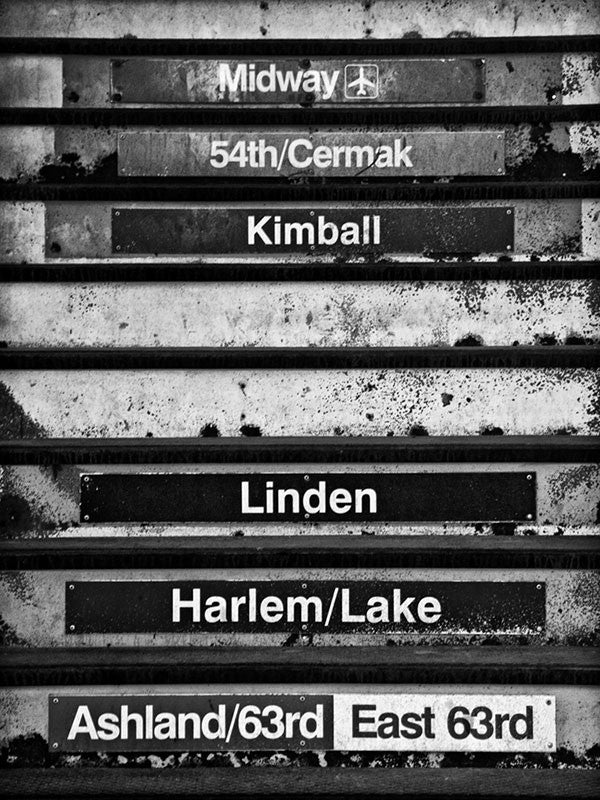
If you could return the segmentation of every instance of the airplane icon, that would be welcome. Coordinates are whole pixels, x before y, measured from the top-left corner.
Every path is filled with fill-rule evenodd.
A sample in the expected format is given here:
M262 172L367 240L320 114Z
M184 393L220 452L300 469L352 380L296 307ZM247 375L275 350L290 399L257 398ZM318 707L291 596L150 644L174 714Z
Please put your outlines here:
M345 66L345 97L349 99L369 99L378 97L378 66L373 64L349 64Z

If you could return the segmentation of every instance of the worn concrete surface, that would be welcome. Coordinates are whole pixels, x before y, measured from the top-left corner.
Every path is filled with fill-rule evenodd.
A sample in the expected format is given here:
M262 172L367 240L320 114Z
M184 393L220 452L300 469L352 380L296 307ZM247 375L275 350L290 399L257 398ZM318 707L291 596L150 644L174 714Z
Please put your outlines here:
M285 38L309 39L315 36L344 39L421 37L429 38L493 36L504 37L591 35L600 33L600 21L595 0L566 0L550 5L541 0L520 0L512 4L499 0L482 5L478 0L455 0L441 3L430 0L405 0L400 4L395 0L377 0L370 2L355 0L324 0L318 4L285 0L181 0L175 4L157 0L124 3L111 0L87 0L81 3L51 0L31 0L25 5L17 0L5 0L0 11L0 25L7 36L105 38L133 37L150 38L276 39Z
M39 107L54 108L62 106L63 87L62 62L62 57L58 56L2 55L0 59L0 71L3 77L0 86L0 107Z
M369 464L368 472L427 472L440 473L525 471L536 475L536 520L525 524L497 525L486 523L361 523L343 522L329 523L299 522L291 524L273 522L264 524L254 522L221 524L209 523L185 524L80 524L80 475L90 471L121 473L152 472L238 472L249 473L298 471L295 465L220 465L121 465L89 467L69 466L44 467L30 466L0 467L0 518L5 538L69 537L87 535L98 537L153 535L160 536L201 536L358 535L594 535L600 534L598 503L600 495L600 466L593 464L456 464ZM322 472L361 472L365 465L305 464L304 469ZM201 435L215 434L215 428L208 425Z
M553 344L600 341L599 284L594 280L556 280L548 281L525 281L302 283L251 282L237 283L4 283L0 299L0 339L10 347L351 347L452 346L471 340L485 346Z
M56 182L85 179L117 182L127 176L190 177L275 177L313 175L350 177L357 172L362 177L458 176L473 175L484 177L506 175L515 180L581 180L597 178L600 161L600 122L561 123L540 125L473 125L370 127L368 132L355 126L304 128L246 126L240 130L218 127L109 128L72 126L5 126L0 144L0 180ZM351 160L349 167L343 162L323 167L308 163L315 152L302 145L297 148L296 157L300 163L309 165L298 169L288 160L283 160L281 169L271 163L270 156L265 157L264 167L253 167L249 158L241 166L235 159L222 168L211 166L211 142L228 141L227 153L234 153L234 143L239 140L254 147L262 140L269 147L282 148L284 142L307 141L315 148L324 144L328 149L340 145L377 147L405 137L410 147L409 164L366 170Z
M117 581L281 581L298 579L297 569L211 570L89 570L13 572L0 572L0 602L2 609L0 640L4 646L53 647L118 646L289 646L289 633L184 633L70 634L65 633L65 585L70 582ZM307 581L393 581L399 584L414 581L499 582L546 583L546 629L541 633L483 634L403 633L318 633L310 636L312 646L355 645L360 646L434 644L479 644L491 641L523 646L524 642L571 645L589 644L599 636L600 574L588 571L544 570L377 569L328 570L304 569L300 578ZM296 645L303 646L299 638Z
M293 370L95 370L93 382L88 371L68 370L6 370L1 378L7 411L2 429L4 438L20 438L28 436L26 418L37 437L197 437L206 425L215 425L223 436L237 436L248 430L263 436L406 435L417 427L433 435L477 435L492 430L509 435L542 435L562 433L589 435L599 432L597 397L598 375L591 369L442 369L420 368L413 369ZM444 405L444 395L453 398Z
M101 261L123 261L124 256L111 253L111 208L244 208L243 204L184 204L132 203L128 204L51 202L0 202L0 257L4 263L23 263ZM510 257L517 259L588 259L600 256L600 200L498 200L443 204L447 206L515 208L515 248ZM126 257L128 262L195 263L201 261L222 262L278 262L294 260L299 262L332 261L333 255L316 256L309 251L306 255L237 254L226 256L217 254L191 255ZM391 260L431 260L431 256L412 254L389 254ZM473 255L474 260L497 260L500 255L507 257L504 253ZM276 213L277 205L253 204L253 208L271 209L268 213ZM327 210L332 204L314 203L310 208ZM380 204L377 209L393 205L414 207L414 203ZM349 254L346 259L364 261L364 257ZM335 203L335 207L350 207L350 204ZM434 203L424 203L420 206L436 207Z
M534 54L512 53L504 55L485 54L486 89L485 98L477 103L477 107L551 105L580 105L600 102L600 64L594 53L563 53L557 52L550 54ZM0 55L0 68L5 78L0 89L0 107L93 108L128 107L151 107L151 103L137 104L113 99L115 92L111 90L110 58L101 56L84 56Z
M600 695L596 687L567 687L552 685L517 685L455 684L450 690L455 693L470 694L550 695L556 698L557 753L545 755L501 754L495 762L488 760L487 766L524 768L530 766L590 768L594 766L600 722ZM97 686L18 688L5 690L1 702L0 742L7 747L9 760L13 752L12 766L26 765L35 759L44 759L48 734L48 696L54 693L75 696L136 694L141 695L204 693L208 694L265 692L264 687L240 684L224 685L168 685ZM176 756L105 756L89 755L60 755L57 765L74 767L101 762L103 766L125 766L130 762L156 767L182 765L193 760L188 757L181 759ZM354 685L308 684L300 686L277 684L268 687L268 693L287 694L334 693L366 693L365 684ZM369 694L412 693L449 693L448 684L410 684L386 685L368 685ZM258 765L278 764L270 759L270 754L258 754L249 757L227 753L222 755L223 765L240 766L244 763ZM347 760L346 766L394 766L392 753L388 759L376 754L355 755ZM410 759L408 763L400 756L398 766L442 766L442 754L421 754ZM290 754L278 765L302 763L302 756ZM319 764L326 767L330 762L326 753L320 753ZM210 757L206 762L199 761L211 765Z

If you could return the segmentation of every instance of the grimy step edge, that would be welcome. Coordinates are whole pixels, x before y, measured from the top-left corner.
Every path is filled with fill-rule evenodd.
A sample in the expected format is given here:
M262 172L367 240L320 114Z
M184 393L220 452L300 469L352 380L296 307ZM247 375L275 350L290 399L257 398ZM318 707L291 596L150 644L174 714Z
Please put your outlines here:
M340 796L366 800L372 798L401 796L409 800L470 796L475 799L520 797L526 800L549 800L556 797L577 800L597 797L600 781L595 770L492 770L472 767L440 769L422 767L417 770L402 771L393 769L363 770L331 767L323 768L305 765L300 769L251 769L235 770L225 767L215 767L205 770L168 770L128 767L126 771L105 767L95 767L61 770L25 768L0 772L0 787L6 800L27 800L31 798L62 797L78 800L111 797L151 798L168 796L177 800L201 796L206 800L244 798L308 796L317 800Z

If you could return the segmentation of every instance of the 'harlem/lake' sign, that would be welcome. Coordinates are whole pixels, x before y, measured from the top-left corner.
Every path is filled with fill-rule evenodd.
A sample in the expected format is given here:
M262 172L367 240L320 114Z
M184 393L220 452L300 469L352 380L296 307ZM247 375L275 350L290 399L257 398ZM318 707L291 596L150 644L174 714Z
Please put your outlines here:
M51 751L82 752L110 752L296 750L455 752L552 752L556 750L556 705L554 696L537 694L368 693L366 686L364 693L300 693L174 694L53 695L49 697L49 739Z
M130 58L111 61L111 96L113 101L129 104L196 104L293 105L334 104L353 105L376 104L393 105L416 104L481 103L485 98L485 61L479 58L429 59L378 59L365 61L317 58L267 60L263 59Z
M536 519L535 475L531 473L327 473L313 474L275 473L271 474L245 473L119 473L108 472L81 475L81 520L85 522L197 522L260 521L408 521L412 522L449 521L523 521Z
M67 634L98 633L166 633L189 632L275 633L390 633L539 634L545 627L545 584L519 581L509 582L478 581L304 580L245 580L134 580L73 581L65 584L65 628Z

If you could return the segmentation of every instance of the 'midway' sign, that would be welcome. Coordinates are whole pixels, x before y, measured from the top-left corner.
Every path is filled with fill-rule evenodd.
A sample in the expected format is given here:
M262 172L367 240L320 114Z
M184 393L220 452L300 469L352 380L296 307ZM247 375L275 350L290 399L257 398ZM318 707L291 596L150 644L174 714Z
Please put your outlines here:
M75 752L311 750L448 752L551 752L556 750L555 697L545 695L445 694L365 694L211 694L53 696L49 697L49 739L51 751Z
M114 254L157 254L174 255L197 254L281 254L294 253L349 256L394 253L438 253L451 254L508 252L514 250L514 207L440 206L416 206L400 205L383 207L365 204L319 206L311 205L273 205L191 206L174 208L118 207L112 210L112 250Z
M244 580L209 580L69 581L65 586L65 629L67 634L98 633L176 633L180 632L277 633L369 633L404 634L425 633L446 634L539 634L545 627L545 584L526 582L455 581L325 580Z
M81 478L81 520L85 522L217 522L239 521L258 522L283 521L470 521L534 521L536 513L535 474L514 472L470 473L320 473L316 474L274 473L118 473L85 473Z
M418 59L347 59L318 57L297 59L264 59L130 58L111 61L111 96L114 102L133 104L201 104L262 105L349 105L464 104L481 103L485 98L485 60L478 58Z
M198 177L293 177L305 175L366 178L474 175L487 176L505 173L505 137L503 131L432 131L404 132L400 130L373 131L347 129L317 130L222 130L185 131L167 130L125 132L118 136L118 171L125 176Z

